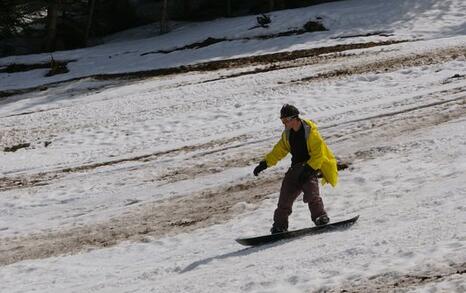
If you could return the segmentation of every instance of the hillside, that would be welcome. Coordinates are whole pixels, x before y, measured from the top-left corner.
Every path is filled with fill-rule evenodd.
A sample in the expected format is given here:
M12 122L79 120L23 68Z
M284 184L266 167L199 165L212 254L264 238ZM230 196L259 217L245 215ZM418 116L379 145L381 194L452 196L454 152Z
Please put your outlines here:
M253 16L182 25L170 34L141 39L121 40L92 48L52 53L54 60L65 61L68 72L47 77L50 54L16 56L0 59L0 276L0 292L320 292L463 292L466 287L466 180L466 21L466 5L460 0L368 1L352 0L272 13L269 28L257 27ZM283 129L278 112L284 103L293 103L315 123L342 165L338 187L323 186L321 190L330 219L337 221L359 213L360 219L349 231L321 234L249 249L234 242L237 237L265 234L270 228L282 178L290 163L289 157L255 178L251 171L278 140ZM308 210L299 197L289 221L292 229L312 226ZM327 31L302 31L308 21L321 23ZM9 72L13 63L19 70Z

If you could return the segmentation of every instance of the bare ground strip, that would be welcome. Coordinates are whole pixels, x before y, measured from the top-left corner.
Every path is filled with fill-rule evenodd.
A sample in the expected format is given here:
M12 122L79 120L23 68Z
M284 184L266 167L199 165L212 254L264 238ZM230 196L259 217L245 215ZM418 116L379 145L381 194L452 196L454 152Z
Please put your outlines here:
M375 275L353 283L347 283L338 288L322 291L318 291L316 292L337 293L371 293L394 292L404 292L408 289L413 289L425 285L442 282L449 278L456 277L454 276L460 277L466 275L466 263L459 263L457 264L452 264L446 272L430 272L414 274L407 274L403 275L395 272Z
M214 71L222 69L226 69L237 68L262 64L270 64L280 62L293 60L326 54L342 52L348 50L361 49L407 42L406 40L390 40L392 41L374 42L360 43L337 45L326 47L298 50L287 52L283 52L237 58L206 62L189 65L167 68L126 73L106 74L99 74L80 77L24 89L0 91L0 99L15 95L24 94L39 90L45 90L49 87L57 86L62 83L91 78L97 80L109 80L118 79L129 80L150 78L175 74L179 74L197 71Z
M233 186L225 187L220 190L207 190L188 196L132 207L127 214L111 219L106 222L54 232L33 234L25 237L9 238L0 240L0 265L5 265L28 259L45 258L58 255L76 253L86 248L95 248L112 246L126 240L143 241L148 235L156 238L190 231L217 223L225 222L236 214L234 207L238 202L257 203L278 190L280 182L280 177L276 176L260 180L241 183Z

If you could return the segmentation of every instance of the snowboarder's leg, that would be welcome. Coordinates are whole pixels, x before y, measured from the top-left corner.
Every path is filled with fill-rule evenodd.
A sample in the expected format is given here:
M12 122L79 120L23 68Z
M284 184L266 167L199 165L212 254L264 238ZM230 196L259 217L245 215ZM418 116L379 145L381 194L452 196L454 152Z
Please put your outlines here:
M274 223L272 228L272 232L285 231L288 229L288 218L292 211L292 207L293 203L301 192L301 189L298 183L298 174L296 168L290 168L287 172L282 182L278 204L276 209L274 213Z
M304 193L303 197L303 201L308 204L309 209L311 214L312 221L316 223L316 219L322 216L327 214L326 213L322 199L320 195L319 189L319 185L317 176L311 176L308 181L303 184L302 188Z

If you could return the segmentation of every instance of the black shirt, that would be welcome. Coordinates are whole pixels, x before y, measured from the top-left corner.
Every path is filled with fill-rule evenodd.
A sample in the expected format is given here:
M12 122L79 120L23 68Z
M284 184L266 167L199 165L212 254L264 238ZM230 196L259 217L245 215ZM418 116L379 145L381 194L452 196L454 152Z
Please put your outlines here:
M299 163L308 161L310 158L308 150L305 136L304 127L302 124L300 128L296 133L293 129L290 129L290 133L289 140L291 151L290 151L292 155L292 165Z

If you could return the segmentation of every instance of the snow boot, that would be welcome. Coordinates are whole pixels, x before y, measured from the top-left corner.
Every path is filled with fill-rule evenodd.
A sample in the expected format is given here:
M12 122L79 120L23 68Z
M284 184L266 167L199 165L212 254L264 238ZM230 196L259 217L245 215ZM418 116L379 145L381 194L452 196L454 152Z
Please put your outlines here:
M284 229L278 228L274 226L273 226L270 231L272 233L270 234L275 234L285 232L287 232L287 229Z
M329 217L325 214L322 215L316 218L314 222L316 226L320 226L325 225L329 223Z

